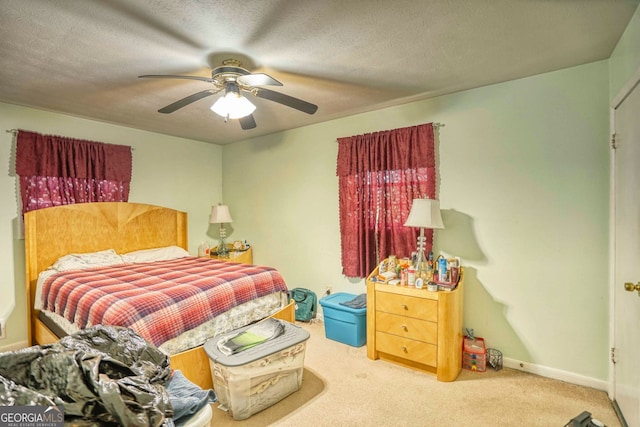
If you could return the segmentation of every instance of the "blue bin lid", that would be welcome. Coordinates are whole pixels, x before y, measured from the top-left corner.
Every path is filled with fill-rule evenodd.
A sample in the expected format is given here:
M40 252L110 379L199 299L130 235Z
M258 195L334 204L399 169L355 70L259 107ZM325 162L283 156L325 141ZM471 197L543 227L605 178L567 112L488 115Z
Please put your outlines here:
M356 314L361 314L366 313L366 308L352 308L339 303L349 301L357 297L358 295L347 293L339 292L341 293L336 293L320 298L319 303L324 307L328 307L340 310L352 312Z

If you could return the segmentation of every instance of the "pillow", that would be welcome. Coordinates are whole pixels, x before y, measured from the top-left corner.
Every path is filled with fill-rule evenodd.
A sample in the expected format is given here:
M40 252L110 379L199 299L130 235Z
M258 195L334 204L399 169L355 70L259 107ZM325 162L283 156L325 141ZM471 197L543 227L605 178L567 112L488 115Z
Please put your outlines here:
M122 255L123 260L128 263L138 263L160 261L164 261L187 257L190 255L185 249L174 245L165 247L135 251Z
M69 254L61 257L49 268L59 271L79 270L91 268L102 267L125 264L123 258L112 249L89 253L73 254Z

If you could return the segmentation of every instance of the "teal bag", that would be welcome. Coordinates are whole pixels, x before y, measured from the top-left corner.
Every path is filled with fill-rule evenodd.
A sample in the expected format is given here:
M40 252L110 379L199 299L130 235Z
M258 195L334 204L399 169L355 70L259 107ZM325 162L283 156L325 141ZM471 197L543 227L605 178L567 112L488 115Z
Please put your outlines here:
M317 311L317 296L313 291L303 288L295 288L289 291L289 299L293 299L295 303L295 320L306 322L316 317Z

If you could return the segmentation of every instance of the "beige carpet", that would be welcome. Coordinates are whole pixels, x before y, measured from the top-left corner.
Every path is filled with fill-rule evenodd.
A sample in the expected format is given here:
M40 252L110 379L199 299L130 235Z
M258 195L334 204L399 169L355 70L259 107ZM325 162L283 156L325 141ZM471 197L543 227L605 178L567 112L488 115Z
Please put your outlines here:
M373 361L366 358L366 346L355 348L325 338L323 323L297 323L311 333L307 343L302 388L281 401L243 421L234 421L230 414L222 411L214 404L214 413L211 425L216 427L289 426L520 426L562 427L585 409L609 427L621 426L605 392L566 383L506 368L498 372L491 370L483 373L463 371L455 382L447 383L438 382L433 376L381 361Z

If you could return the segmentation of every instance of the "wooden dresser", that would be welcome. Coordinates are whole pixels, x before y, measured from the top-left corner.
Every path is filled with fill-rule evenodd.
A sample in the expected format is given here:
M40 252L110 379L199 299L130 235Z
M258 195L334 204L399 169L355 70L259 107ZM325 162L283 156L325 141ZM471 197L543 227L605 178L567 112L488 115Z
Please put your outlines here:
M367 278L367 356L371 359L380 359L399 364L415 369L436 374L438 381L454 381L461 371L463 334L463 273L456 289L452 291L443 291L433 292L413 287L389 285L372 281L371 278L376 277L378 273L377 267Z

